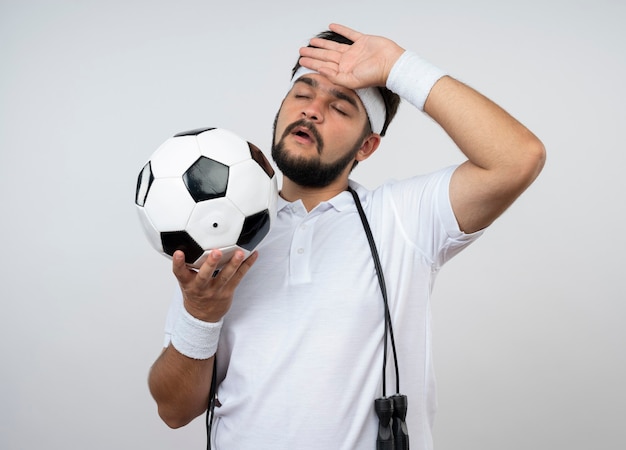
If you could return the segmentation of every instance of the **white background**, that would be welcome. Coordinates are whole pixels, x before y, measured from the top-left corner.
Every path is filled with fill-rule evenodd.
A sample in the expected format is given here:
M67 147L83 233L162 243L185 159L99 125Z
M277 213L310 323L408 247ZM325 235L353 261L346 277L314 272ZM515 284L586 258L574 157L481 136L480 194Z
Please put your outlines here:
M318 0L314 2L260 1L34 1L2 0L0 7L0 208L1 214L0 449L160 449L204 448L203 420L174 432L161 423L145 383L149 367L160 351L164 316L175 285L168 260L154 252L142 234L133 203L137 173L159 144L177 132L208 125L230 129L269 152L272 120L286 89L299 46L334 20L367 33L384 35L417 52L498 102L537 134L548 148L548 163L540 178L482 239L452 261L442 272L434 291L435 359L439 381L440 409L436 425L437 450L626 449L626 351L624 267L625 153L626 6L619 0L431 1ZM461 156L444 133L426 117L404 104L378 152L354 172L354 178L370 188L389 178L402 178L461 161Z

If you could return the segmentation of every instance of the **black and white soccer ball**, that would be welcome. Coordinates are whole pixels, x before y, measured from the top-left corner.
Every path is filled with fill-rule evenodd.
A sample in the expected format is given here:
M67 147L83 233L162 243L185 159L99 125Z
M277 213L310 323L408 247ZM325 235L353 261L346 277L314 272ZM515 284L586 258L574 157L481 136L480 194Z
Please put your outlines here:
M278 193L276 175L271 165L258 148L230 131L218 128L206 128L180 133L165 141L154 153L138 175L135 200L141 223L150 243L157 251L170 258L179 249L184 252L187 265L194 268L199 268L212 249L220 249L223 254L219 267L228 261L237 249L242 249L247 257L266 236L276 213L276 202Z

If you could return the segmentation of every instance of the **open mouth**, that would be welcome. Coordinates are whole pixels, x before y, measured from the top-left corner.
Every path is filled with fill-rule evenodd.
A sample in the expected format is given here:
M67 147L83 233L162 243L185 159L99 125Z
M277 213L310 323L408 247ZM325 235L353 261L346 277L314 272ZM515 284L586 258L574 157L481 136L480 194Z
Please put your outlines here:
M296 142L304 146L314 145L318 153L321 154L323 147L323 141L321 136L314 125L305 120L300 120L289 125L284 132L282 138L285 138L291 135Z
M312 133L305 127L299 127L295 129L294 129L292 133L295 136L301 141L308 143L312 143L316 141Z

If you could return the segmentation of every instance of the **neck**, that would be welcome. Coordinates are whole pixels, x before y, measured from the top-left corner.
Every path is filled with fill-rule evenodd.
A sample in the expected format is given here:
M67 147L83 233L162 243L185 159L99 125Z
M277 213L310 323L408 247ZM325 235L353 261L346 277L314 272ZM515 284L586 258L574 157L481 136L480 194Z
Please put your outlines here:
M283 184L280 193L281 197L290 202L301 200L307 211L310 211L322 202L327 201L344 191L348 189L348 179L342 177L324 188L317 188L305 187L297 184L283 176Z

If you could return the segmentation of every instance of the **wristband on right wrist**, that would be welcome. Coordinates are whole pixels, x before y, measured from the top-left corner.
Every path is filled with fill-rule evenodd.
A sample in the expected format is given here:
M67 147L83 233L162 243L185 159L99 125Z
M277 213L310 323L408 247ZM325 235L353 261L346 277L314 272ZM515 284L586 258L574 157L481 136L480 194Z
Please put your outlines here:
M178 352L190 358L194 359L203 360L208 359L216 353L222 325L223 319L216 323L204 322L192 316L183 306L180 314L174 326L171 339L171 343Z
M447 73L425 60L415 53L409 51L405 51L396 62L391 70L386 83L386 87L422 111L424 110L424 106L430 92L435 83Z

